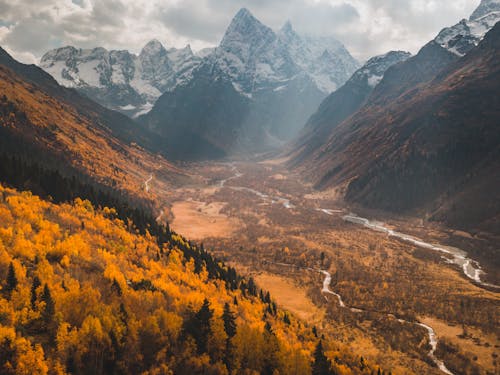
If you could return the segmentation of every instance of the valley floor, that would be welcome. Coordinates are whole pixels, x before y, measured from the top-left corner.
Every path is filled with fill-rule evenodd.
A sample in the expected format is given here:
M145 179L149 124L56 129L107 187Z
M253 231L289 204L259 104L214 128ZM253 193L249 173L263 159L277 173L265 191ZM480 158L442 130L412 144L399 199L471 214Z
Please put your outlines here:
M465 275L462 264L450 264L450 255L419 246L354 223L346 222L343 218L352 209L339 199L336 191L317 192L301 182L298 177L284 168L280 159L260 162L202 163L189 165L188 169L197 183L167 191L160 191L154 178L148 182L148 187L161 209L160 219L168 219L173 229L192 239L202 242L219 257L255 279L261 287L270 291L279 304L303 319L313 323L341 346L375 361L394 373L441 373L429 354L431 347L426 329L412 323L419 321L433 327L439 338L436 353L451 373L495 374L499 372L500 341L499 337L500 295L497 288L481 285ZM393 218L385 216L384 221L390 223L387 227L422 238L430 243L464 245L475 256L474 248L483 242L464 232L457 233L414 219ZM324 275L306 269L328 270L332 275L331 290L339 294L347 307L340 307L338 298L321 292ZM498 285L498 270L484 259L475 258L489 274L480 273L480 280ZM361 212L367 215L378 214L371 212Z

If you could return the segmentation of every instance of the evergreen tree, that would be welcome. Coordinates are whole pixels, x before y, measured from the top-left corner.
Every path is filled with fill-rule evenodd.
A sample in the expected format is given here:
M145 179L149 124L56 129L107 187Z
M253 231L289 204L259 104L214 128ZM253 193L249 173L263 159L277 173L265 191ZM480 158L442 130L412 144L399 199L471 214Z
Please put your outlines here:
M251 295L256 296L257 296L257 287L253 278L251 276L248 283L248 290Z
M202 306L199 311L195 313L193 317L187 321L184 328L186 333L190 335L194 338L197 345L197 349L199 354L206 353L208 348L207 345L209 336L211 332L211 324L210 322L213 316L213 310L210 309L210 302L206 299L205 299Z
M230 339L235 336L236 332L236 326L235 317L230 308L229 304L225 303L222 317L224 322L224 328L226 333L228 337L228 339Z
M40 278L39 280L38 276L34 276L32 284L31 291L30 300L32 309L35 310L36 306L37 296L36 290L41 286Z
M225 356L224 357L224 363L230 372L233 368L234 346L231 340L236 334L237 328L234 315L230 309L230 305L227 303L225 303L222 317L224 324L224 329L227 335Z
M47 284L46 285L45 283L43 292L41 298L42 301L45 302L45 308L43 312L42 316L46 323L51 322L55 314L55 304L51 296L51 293L49 288Z
M291 323L290 319L287 313L285 313L283 319L284 323L286 323L288 325L292 324Z
M5 289L9 297L10 297L11 293L15 290L18 284L18 281L16 276L14 267L12 262L10 262L8 270L8 272L6 280L6 285Z
M314 354L314 360L312 368L312 375L334 375L334 372L330 368L330 363L324 354L322 340L320 340L317 345Z

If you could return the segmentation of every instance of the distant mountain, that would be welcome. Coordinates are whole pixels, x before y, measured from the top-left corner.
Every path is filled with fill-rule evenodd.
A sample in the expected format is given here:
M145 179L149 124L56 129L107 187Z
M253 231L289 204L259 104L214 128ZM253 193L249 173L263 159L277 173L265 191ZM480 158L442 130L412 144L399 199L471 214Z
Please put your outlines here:
M487 230L498 234L500 226L500 197L498 189L500 183L500 61L500 22L466 55L437 72L428 82L414 86L392 100L372 98L357 112L339 125L329 134L328 140L301 164L304 171L315 170L308 176L313 176L318 187L338 186L344 189L346 199L369 207L401 212L415 211L457 227ZM379 87L392 69L401 73L404 67L414 57L388 70ZM376 95L377 88L371 95Z
M289 149L294 158L294 164L299 163L322 144L329 135L335 126L336 126L351 115L363 105L372 92L375 86L380 82L388 68L409 58L411 54L407 52L397 51L392 51L386 54L374 57L368 60L366 64L355 72L349 80L340 88L328 96L321 104L319 108L308 121L306 125L295 141L290 144Z
M157 136L140 127L125 115L104 108L73 90L61 86L48 74L36 66L20 64L0 47L0 148L2 157L13 157L20 158L26 162L72 175L77 174L102 185L126 192L131 196L147 198L143 190L144 181L152 173L162 173L167 181L178 177L183 174L160 156L153 154L143 148L159 151L164 142ZM161 166L162 172L157 172Z
M190 79L193 69L201 62L201 57L194 55L189 46L182 49L171 48L167 50L158 40L152 40L144 46L139 55L135 55L127 51L109 51L100 47L89 50L79 49L70 46L56 49L48 52L41 59L40 66L54 77L61 85L74 88L94 100L107 107L134 117L150 110L157 99L163 93Z
M211 150L206 155L200 154L198 158L209 158L241 151L248 152L260 152L281 144L295 135L326 95L345 82L356 69L358 65L341 43L331 38L303 37L296 33L288 21L280 31L275 32L255 18L247 9L241 9L231 22L219 46L205 56L199 66L193 71L192 79L160 97L152 111L140 119L148 128L171 139L180 139L178 147L185 150L193 148Z

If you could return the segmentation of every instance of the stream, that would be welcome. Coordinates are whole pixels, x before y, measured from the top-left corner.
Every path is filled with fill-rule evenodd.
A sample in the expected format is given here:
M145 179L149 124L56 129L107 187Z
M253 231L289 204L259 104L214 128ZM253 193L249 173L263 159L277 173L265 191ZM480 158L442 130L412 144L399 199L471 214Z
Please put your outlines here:
M391 313L387 313L387 316L397 319L400 323L414 324L422 327L427 330L428 337L431 348L427 355L439 369L439 370L448 375L454 375L446 366L443 361L442 361L435 356L435 352L437 348L438 340L437 336L433 328L419 321L409 321L396 317L396 315ZM339 307L346 308L355 313L367 312L370 311L347 306L343 301L341 295L330 289L330 286L332 278L331 274L325 270L319 270L308 267L303 267L292 264L276 262L266 260L265 262L276 265L297 268L320 273L324 275L321 292L324 294L329 294L334 296L338 299Z
M484 272L481 268L478 262L467 257L467 252L461 249L454 247L428 243L419 238L390 229L384 223L376 221L371 221L352 213L342 216L342 220L355 224L361 225L372 230L383 233L419 247L443 253L451 256L451 259L446 258L449 263L460 266L467 277L480 285L495 288L500 288L500 286L481 281L481 276ZM244 176L233 163L230 168L235 175L219 181L216 186L220 188L226 187L235 191L241 191L248 192L257 196L261 199L272 204L281 204L287 209L294 209L295 207L289 199L278 196L271 196L251 188L240 186L226 186L227 182ZM438 342L437 336L433 328L421 322L412 322L401 319L397 319L401 323L406 323L418 325L426 329L428 334L429 342L431 349L428 354L429 357L442 372L449 375L454 375L435 355ZM325 270L316 270L309 268L303 268L310 271L319 272L325 276L322 285L321 293L335 296L338 300L339 306L343 308L347 308L354 313L360 313L367 310L346 306L341 296L330 289L331 279L331 274ZM315 210L331 216L338 214L342 214L344 211L336 209L319 208ZM149 192L149 183L153 178L152 174L149 179L145 181L145 191ZM273 263L284 266L298 267L294 265L282 263ZM387 315L394 317L394 314Z
M450 258L445 258L448 263L458 265L462 270L465 276L482 286L496 289L500 289L500 286L482 281L481 276L484 272L478 262L467 257L467 252L459 248L448 246L428 243L419 238L390 229L382 222L369 220L352 213L342 216L342 220L360 225L375 231L385 233L390 236L395 237L401 240L419 247L443 253L452 257ZM241 191L248 192L257 196L263 200L272 204L281 204L287 209L294 209L295 207L289 199L278 196L271 196L251 188L239 186L226 186L235 191ZM231 170L234 174L230 177L219 181L217 186L221 188L225 186L226 182L244 176L232 162ZM331 216L345 212L337 209L318 208L316 210ZM147 190L148 186L146 181Z
M395 231L386 227L384 223L376 221L371 221L351 213L342 217L343 220L356 224L358 224L375 231L385 233L390 236L412 244L416 246L450 255L452 259L446 258L447 262L461 267L465 276L483 286L498 289L500 286L482 281L480 276L484 273L478 262L467 257L467 252L461 249L454 247L428 243L421 239L416 237Z

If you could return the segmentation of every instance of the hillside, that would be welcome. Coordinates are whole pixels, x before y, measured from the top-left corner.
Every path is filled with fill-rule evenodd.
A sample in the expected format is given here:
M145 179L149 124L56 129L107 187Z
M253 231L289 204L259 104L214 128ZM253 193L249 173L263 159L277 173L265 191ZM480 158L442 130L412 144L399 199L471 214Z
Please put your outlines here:
M229 369L235 373L280 373L311 374L311 366L316 369L329 363L318 343L316 328L309 327L286 312L278 309L269 294L258 290L252 279L246 280L238 276L233 269L215 260L201 248L165 228L161 237L152 236L120 218L113 208L95 208L89 201L77 199L72 203L55 204L44 201L28 192L21 193L0 185L0 286L0 333L1 373L6 374L21 374L27 368L31 374L64 373L89 374L171 374L227 374ZM323 345L329 356L335 356L334 370L340 374L369 374L377 368L361 359L362 366L356 366L360 358L332 346L324 338Z
M375 96L388 85L382 85L394 71L390 69L372 95L374 99L337 127L329 136L328 141L304 164L312 171L317 187L344 186L346 199L369 207L401 212L415 211L427 214L429 218L444 221L450 225L472 229L482 228L497 233L499 228L500 197L498 193L500 162L500 129L498 121L500 105L498 91L500 80L499 50L500 38L500 24L496 24L479 45L458 61L449 65L427 84L413 86L401 94ZM406 63L397 65L394 69L400 72Z
M357 70L347 82L341 87L329 95L321 104L317 110L309 119L304 127L294 141L287 145L290 155L294 157L292 164L298 164L322 144L336 126L358 110L366 101L377 85L384 76L386 71L394 65L407 60L411 56L408 52L398 51L391 51L383 55L376 56L368 60L361 68Z
M16 156L57 169L64 174L82 174L100 184L127 192L128 195L145 198L143 186L145 181L151 173L162 175L164 183L173 183L185 177L183 173L160 156L144 150L144 146L153 151L157 149L162 140L143 129L127 117L104 108L86 98L79 95L76 91L59 86L57 82L39 68L18 63L4 51L0 49L0 134L0 141L2 153L9 156Z

